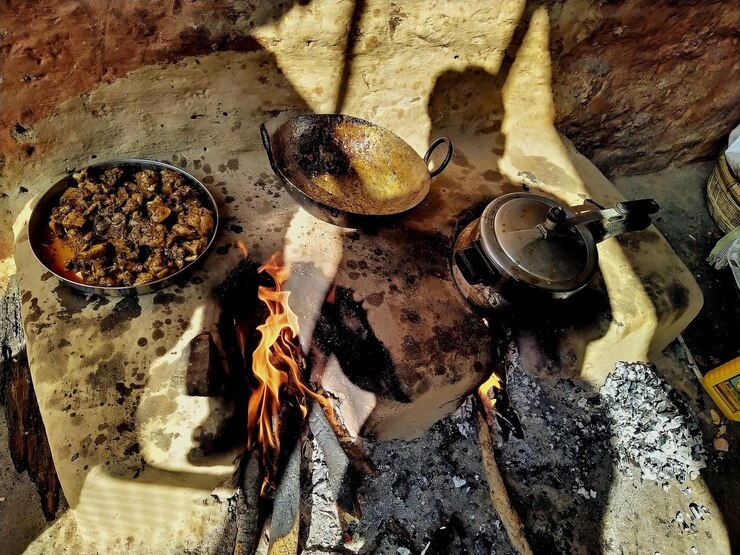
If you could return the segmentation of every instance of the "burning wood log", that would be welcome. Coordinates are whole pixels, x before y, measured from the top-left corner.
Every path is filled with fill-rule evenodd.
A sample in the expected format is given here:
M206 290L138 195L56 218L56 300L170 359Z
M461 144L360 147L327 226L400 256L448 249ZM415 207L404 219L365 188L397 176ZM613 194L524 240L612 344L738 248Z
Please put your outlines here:
M495 460L491 430L494 425L494 408L496 400L491 398L490 391L502 387L496 374L492 373L488 380L479 388L477 398L478 411L476 411L476 421L483 463L488 484L490 497L494 509L500 517L512 545L520 555L532 555L532 551L528 543L524 530L524 526L518 514L512 505L507 492L506 487Z

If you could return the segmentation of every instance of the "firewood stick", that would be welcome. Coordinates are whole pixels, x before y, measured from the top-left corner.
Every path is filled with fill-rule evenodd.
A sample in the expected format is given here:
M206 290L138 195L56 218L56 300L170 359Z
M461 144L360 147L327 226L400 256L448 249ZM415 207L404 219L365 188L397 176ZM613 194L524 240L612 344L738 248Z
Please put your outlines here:
M300 492L301 442L300 437L296 442L280 481L275 493L270 532L270 543L267 555L296 555L298 551L299 528L300 518Z
M259 494L262 480L260 471L259 456L259 450L253 450L244 470L242 481L242 494L237 500L237 537L233 555L251 555L256 552L261 527L259 515L260 509L260 499Z
M487 479L492 506L502 522L513 547L521 555L532 555L532 551L525 536L523 523L511 503L503 480L494 457L493 444L488 423L479 412L475 410L478 434L484 467Z

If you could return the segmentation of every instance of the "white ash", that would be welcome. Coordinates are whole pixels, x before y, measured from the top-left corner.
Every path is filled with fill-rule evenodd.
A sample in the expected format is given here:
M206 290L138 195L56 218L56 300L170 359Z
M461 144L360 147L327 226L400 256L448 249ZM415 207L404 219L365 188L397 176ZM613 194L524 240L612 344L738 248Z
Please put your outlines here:
M612 429L612 442L618 457L618 468L631 476L631 463L640 467L642 478L659 482L673 478L682 483L697 476L700 469L706 467L706 457L699 428L698 420L679 393L663 381L649 364L619 362L607 378L600 391Z
M451 415L451 419L454 423L460 433L465 438L473 437L475 433L472 422L473 406L473 399L471 395L469 395L457 410Z

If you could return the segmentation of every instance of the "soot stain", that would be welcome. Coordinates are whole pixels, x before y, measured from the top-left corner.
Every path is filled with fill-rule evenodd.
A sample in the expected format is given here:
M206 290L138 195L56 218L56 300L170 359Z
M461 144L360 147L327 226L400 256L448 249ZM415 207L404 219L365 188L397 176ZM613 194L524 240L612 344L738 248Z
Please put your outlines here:
M396 366L389 351L377 337L368 320L367 312L360 302L353 301L353 290L343 287L336 287L332 302L326 301L317 320L314 336L316 347L327 357L334 353L348 379L361 388L393 399L400 402L409 402L410 398L403 388L396 373ZM373 361L371 367L367 361Z
M131 395L135 390L143 389L144 385L142 384L130 383L127 387L124 383L119 381L115 383L115 389L118 394L116 401L118 405L122 405Z
M183 297L172 292L158 291L153 298L153 305L164 305L174 303L178 304L184 301L184 297Z
M504 179L502 174L497 171L491 170L486 170L482 175L483 179L489 182L495 182L500 181Z
M679 311L686 309L689 303L689 289L679 282L675 282L668 286L666 291L674 310Z
M89 306L92 301L95 310L101 306L107 305L109 301L102 297L95 297L89 298L86 294L79 290L68 287L60 282L56 286L53 291L62 309L62 316L67 317L79 312Z
M413 324L418 324L421 322L421 318L419 314L416 310L403 308L401 311L401 321L407 321Z
M30 300L30 305L28 309L28 313L25 319L24 318L24 322L27 326L30 322L31 323L37 322L44 313L44 311L39 307L38 302L38 298L34 297Z
M120 326L127 323L141 315L142 310L137 297L123 297L113 308L112 312L100 320L100 330L107 333Z
M106 359L102 356L93 356L88 363L93 364L97 363L97 370L87 376L85 380L92 390L99 392L105 392L114 388L116 380L123 372L123 357L119 354Z
M384 296L383 291L378 293L374 293L368 296L366 300L371 306L378 307L383 304Z

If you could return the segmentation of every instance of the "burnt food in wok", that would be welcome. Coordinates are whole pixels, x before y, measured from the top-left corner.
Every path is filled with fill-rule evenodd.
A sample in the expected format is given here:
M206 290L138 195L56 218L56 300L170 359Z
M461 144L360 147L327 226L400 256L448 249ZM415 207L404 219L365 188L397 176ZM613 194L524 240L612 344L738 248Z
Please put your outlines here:
M188 184L181 174L165 169L158 170L146 169L133 173L117 166L100 172L88 168L72 175L76 183L65 190L52 210L49 221L51 244L59 241L55 253L63 253L61 263L66 270L85 284L107 287L135 286L161 279L181 269L205 251L214 228L213 212L205 207L196 190Z

